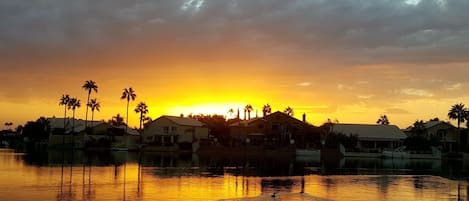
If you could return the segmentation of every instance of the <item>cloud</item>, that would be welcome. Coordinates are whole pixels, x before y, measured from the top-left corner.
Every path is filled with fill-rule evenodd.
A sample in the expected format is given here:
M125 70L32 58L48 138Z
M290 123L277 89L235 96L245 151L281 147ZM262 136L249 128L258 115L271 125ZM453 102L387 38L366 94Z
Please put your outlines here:
M412 96L425 97L433 97L434 95L434 94L426 90L421 89L409 88L404 88L406 89L401 89L400 93L406 95Z

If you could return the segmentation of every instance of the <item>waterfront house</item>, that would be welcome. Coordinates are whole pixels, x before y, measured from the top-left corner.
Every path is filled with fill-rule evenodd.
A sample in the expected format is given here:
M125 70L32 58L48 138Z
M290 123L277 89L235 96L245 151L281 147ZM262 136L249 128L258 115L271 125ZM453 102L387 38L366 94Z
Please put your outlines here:
M154 120L148 124L145 128L143 132L143 143L147 145L146 151L147 150L176 151L181 149L194 150L193 144L201 141L202 140L209 140L209 129L205 125L205 124L195 119L191 118L172 116L168 116L164 115Z
M356 148L363 152L371 152L380 153L385 149L392 150L401 146L402 146L403 140L407 137L397 126L393 125L364 124L333 124L331 128L331 133L341 134L348 135L346 136L356 135L358 140Z
M437 138L441 143L443 151L449 152L453 151L457 151L457 147L459 138L458 131L456 127L447 122L442 121L438 121L432 120L433 121L428 121L422 124L422 128L418 131L411 126L404 130L403 131L409 136L415 136L420 135L424 137L429 140L433 138Z
M276 147L290 145L295 145L301 147L314 147L319 143L320 133L321 133L319 129L305 122L305 118L303 121L297 119L282 112L277 111L264 117L243 121L236 122L229 125L230 136L234 141L236 145L264 145Z
M48 118L50 130L48 145L50 147L67 147L71 148L73 143L73 148L83 148L91 146L102 146L99 148L107 148L103 146L103 141L108 141L113 144L108 146L119 147L129 147L136 150L140 135L135 129L129 128L127 130L125 125L121 125L120 127L115 127L104 121L88 121L87 125L88 129L85 128L85 120L80 119L76 119L73 127L73 119L69 118L65 118L65 128L64 125L64 118ZM74 134L72 135L72 130Z

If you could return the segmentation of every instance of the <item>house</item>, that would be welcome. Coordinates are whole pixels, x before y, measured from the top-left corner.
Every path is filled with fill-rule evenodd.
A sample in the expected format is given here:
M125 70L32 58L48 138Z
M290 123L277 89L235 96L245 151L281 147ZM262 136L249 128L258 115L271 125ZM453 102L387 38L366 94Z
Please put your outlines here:
M442 121L438 121L432 120L434 121L428 121L422 124L422 127L420 131L416 131L412 125L403 131L409 136L421 135L430 141L432 138L437 138L441 143L443 151L457 151L458 142L459 138L458 131L456 127L447 122Z
M198 141L203 140L207 140L209 137L209 129L205 125L205 124L195 119L183 117L172 116L168 116L164 115L154 120L147 125L144 130L143 135L143 143L155 147L161 146L174 147L174 151L180 148L184 149L188 149L192 147L192 143Z
M64 147L85 148L91 146L97 146L103 148L102 141L108 141L113 143L108 146L117 147L124 147L136 149L138 143L141 135L135 129L127 128L124 124L119 127L115 127L103 121L88 121L87 124L88 129L85 128L85 120L77 119L73 123L73 119L67 118L48 118L50 130L48 145L49 147L66 148ZM71 136L72 130L74 134ZM127 129L127 134L125 135Z
M309 147L319 143L320 133L321 133L319 129L303 121L297 119L282 112L278 111L264 117L248 120L236 122L229 125L230 136L234 141L235 146L238 145L271 145L276 147L290 145L294 144L301 147Z
M402 145L403 140L407 137L398 127L394 125L360 124L333 124L331 128L331 133L341 134L348 135L346 136L356 135L358 140L357 147L360 150L366 152L380 152L384 149L394 149Z

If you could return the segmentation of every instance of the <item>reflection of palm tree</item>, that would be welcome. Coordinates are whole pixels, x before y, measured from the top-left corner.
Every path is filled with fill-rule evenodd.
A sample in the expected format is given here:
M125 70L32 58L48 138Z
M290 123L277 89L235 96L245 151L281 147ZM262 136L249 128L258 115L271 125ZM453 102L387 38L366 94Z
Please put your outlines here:
M127 89L127 88L124 89L121 98L122 100L126 99L127 101L126 124L126 132L127 134L128 126L128 116L129 104L130 100L135 100L136 96L135 91L134 91L131 86L130 88Z
M376 123L378 124L385 125L389 125L390 123L388 119L387 115L381 115L379 119L378 119Z
M264 117L271 113L271 106L268 104L267 104L263 106L263 117Z
M87 105L85 119L85 128L87 128L88 106L89 108L90 96L92 91L98 92L98 87L94 81L93 80L89 80L85 82L85 84L81 87L85 90L88 91L87 101Z
M250 114L253 110L253 109L252 105L248 104L247 104L244 109L245 111L246 113L247 111L248 116L248 120L250 120Z
M69 101L68 105L68 109L72 109L73 113L72 126L72 133L74 132L75 122L75 113L76 109L80 107L81 105L80 100L79 100L76 98L71 98Z
M294 114L294 112L292 108L288 106L284 111L284 113L290 116L293 116Z
M148 112L148 107L144 102L140 102L137 106L134 111L137 113L140 113L140 116L139 129L142 130L142 126L145 119L145 116Z
M60 100L59 105L63 105L64 107L64 132L65 134L66 120L66 116L68 104L70 100L70 98L68 94L62 95L62 98Z
M91 127L93 127L94 116L94 112L95 110L99 112L100 110L100 104L97 100L96 97L95 99L91 99L87 106L90 108L91 108L92 113L91 122Z

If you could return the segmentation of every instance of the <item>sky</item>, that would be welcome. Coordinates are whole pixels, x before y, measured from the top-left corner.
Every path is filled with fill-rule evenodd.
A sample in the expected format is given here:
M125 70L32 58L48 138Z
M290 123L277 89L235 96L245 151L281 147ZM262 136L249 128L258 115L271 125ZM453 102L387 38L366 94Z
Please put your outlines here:
M82 105L76 112L77 118L85 118L86 92L81 87L86 80L96 80L99 90L91 95L101 103L101 111L94 114L97 120L107 120L118 113L125 117L126 102L119 99L124 88L131 87L136 91L137 99L130 103L129 125L138 126L138 116L133 110L141 100L149 106L149 117L156 118L163 115L214 113L225 115L230 108L243 110L244 105L250 104L261 113L263 105L269 103L274 111L292 107L298 119L305 112L308 122L318 126L329 119L345 123L365 123L374 124L380 115L386 114L392 124L405 128L417 120L437 117L448 121L447 114L451 106L457 103L469 103L469 78L469 0L326 0L173 0L169 1L141 0L103 0L99 1L81 0L66 2L59 0L2 0L0 6L0 122L13 122L15 126L40 117L63 117L63 108L57 104L63 93L81 99Z

